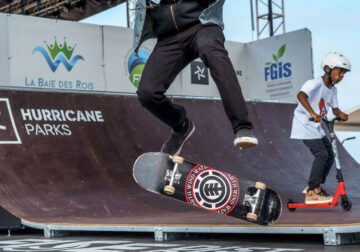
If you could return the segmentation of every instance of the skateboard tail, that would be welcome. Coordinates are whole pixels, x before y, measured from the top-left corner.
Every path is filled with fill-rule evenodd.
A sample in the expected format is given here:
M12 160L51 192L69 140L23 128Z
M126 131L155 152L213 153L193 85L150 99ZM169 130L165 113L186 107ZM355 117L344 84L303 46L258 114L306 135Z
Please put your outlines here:
M133 169L133 177L135 181L138 185L144 189L154 193L161 194L162 190L164 186L164 178L167 171L162 168L168 165L168 155L161 153L145 153L138 157L134 164Z

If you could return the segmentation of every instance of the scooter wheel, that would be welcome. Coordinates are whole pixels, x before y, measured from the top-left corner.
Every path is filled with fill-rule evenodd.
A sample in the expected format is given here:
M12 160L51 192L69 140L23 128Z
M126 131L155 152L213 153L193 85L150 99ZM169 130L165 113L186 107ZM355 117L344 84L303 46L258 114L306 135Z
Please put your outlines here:
M352 207L352 203L350 199L346 196L343 196L341 199L341 205L343 209L343 210L348 211L350 211Z
M295 208L290 208L289 205L290 204L296 203L295 200L291 199L288 199L288 202L287 207L289 211L293 212L297 209Z

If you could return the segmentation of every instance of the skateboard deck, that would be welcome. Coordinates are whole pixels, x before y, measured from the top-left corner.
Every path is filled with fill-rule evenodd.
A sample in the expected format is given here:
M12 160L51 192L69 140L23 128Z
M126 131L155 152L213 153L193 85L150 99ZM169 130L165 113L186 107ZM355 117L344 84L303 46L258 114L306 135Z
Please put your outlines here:
M204 209L240 219L261 225L268 225L277 221L281 215L282 207L281 199L278 194L263 183L259 182L254 182L242 179L225 172L186 160L181 157L175 156L174 157L164 153L150 152L142 155L135 161L133 169L133 176L137 184L144 189L154 193L163 195Z

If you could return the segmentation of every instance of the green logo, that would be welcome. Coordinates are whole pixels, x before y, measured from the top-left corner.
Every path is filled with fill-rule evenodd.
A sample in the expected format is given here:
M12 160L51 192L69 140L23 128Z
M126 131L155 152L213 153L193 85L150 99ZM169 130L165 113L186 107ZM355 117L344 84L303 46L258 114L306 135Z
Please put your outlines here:
M55 43L50 45L45 41L46 46L50 54L52 59L54 60L58 54L62 52L67 59L68 60L70 60L74 51L76 45L72 46L74 47L68 46L66 41L64 41L64 44L59 46L58 42L57 41L55 37Z
M292 66L290 62L284 62L284 60L279 60L284 56L286 49L286 44L283 44L277 51L277 53L272 55L273 61L274 62L269 62L265 63L264 74L264 76L265 82L270 81L272 81L280 79L287 78L291 77L292 73Z
M286 49L286 44L283 45L278 49L277 54L273 54L272 57L274 62L279 62L280 58L283 57L284 54ZM273 63L271 62L268 62L264 64L268 65L270 65Z
M68 71L70 72L78 61L81 60L85 61L84 60L83 56L79 55L75 55L73 58L73 53L76 45L72 46L73 47L69 46L68 45L65 39L64 40L64 44L59 45L55 36L55 41L54 43L49 45L45 40L44 44L45 42L45 47L39 46L35 47L33 50L32 54L39 53L42 55L48 64L49 68L54 72L57 70L60 64L63 64Z

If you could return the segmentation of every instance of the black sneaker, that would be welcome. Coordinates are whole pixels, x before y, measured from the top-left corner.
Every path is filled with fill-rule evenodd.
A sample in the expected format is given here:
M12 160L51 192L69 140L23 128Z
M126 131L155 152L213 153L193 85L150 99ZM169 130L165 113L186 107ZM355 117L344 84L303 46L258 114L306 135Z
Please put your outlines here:
M330 196L330 194L326 192L323 188L323 184L320 184L320 186L322 193L326 196ZM306 194L309 188L309 186L307 186L303 189L302 193L305 194Z
M320 187L312 190L310 190L308 191L305 197L305 204L311 204L326 203L330 203L333 201L333 197L329 196L326 196L323 192Z
M186 123L187 125L185 129L179 132L172 131L172 132L170 136L163 145L161 149L161 152L166 153L172 155L178 155L180 152L185 141L193 134L195 130L195 126L194 125L188 118Z
M321 192L327 197L329 197L331 195L321 187Z
M244 149L254 147L258 144L258 139L252 134L252 130L247 128L244 128L237 131L235 140L234 141L234 146L240 149Z

